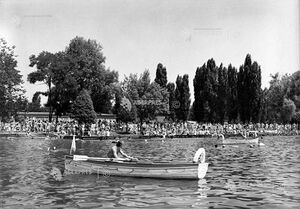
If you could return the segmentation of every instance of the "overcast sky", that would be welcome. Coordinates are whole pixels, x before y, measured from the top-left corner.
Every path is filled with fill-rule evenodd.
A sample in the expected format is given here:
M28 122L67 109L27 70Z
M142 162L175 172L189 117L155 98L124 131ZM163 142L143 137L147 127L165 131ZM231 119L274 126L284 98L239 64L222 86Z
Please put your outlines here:
M157 64L162 63L167 69L168 81L175 82L177 75L188 74L193 100L193 79L195 75L196 68L203 65L208 59L213 58L218 66L222 63L227 67L230 63L237 68L243 63L247 53L250 53L253 61L257 61L262 70L262 87L267 87L270 80L270 75L278 72L282 74L295 72L300 69L299 42L299 0L96 0L92 1L82 0L50 0L0 0L0 36L5 38L9 44L16 46L15 52L18 56L18 68L23 76L23 80L27 80L27 74L35 70L29 67L29 56L33 54L37 55L43 51L56 52L64 50L74 36L81 36L87 39L95 39L103 46L103 52L106 57L106 67L119 72L120 80L131 73L141 73L146 69L150 70L152 81L155 77ZM42 85L32 85L27 82L24 85L27 91L26 95L31 100L33 93L42 89L47 89Z

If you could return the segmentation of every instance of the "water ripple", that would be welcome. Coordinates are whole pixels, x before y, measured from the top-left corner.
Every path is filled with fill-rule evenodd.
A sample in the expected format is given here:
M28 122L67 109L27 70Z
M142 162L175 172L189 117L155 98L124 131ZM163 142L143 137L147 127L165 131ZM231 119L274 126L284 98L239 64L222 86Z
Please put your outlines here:
M265 137L263 141L265 147L233 146L227 146L223 148L215 148L209 139L175 139L162 141L158 140L140 140L134 141L124 140L124 148L128 154L147 160L171 160L190 161L198 147L205 147L209 168L206 178L198 181L158 180L154 179L132 178L85 175L63 175L64 167L64 155L68 154L71 141L67 140L50 140L26 138L14 138L10 140L6 138L0 138L1 200L1 208L137 208L141 207L160 208L298 208L300 203L300 168L299 159L300 137ZM111 141L88 141L84 142L77 142L79 153L94 156L105 157L107 149L111 146Z

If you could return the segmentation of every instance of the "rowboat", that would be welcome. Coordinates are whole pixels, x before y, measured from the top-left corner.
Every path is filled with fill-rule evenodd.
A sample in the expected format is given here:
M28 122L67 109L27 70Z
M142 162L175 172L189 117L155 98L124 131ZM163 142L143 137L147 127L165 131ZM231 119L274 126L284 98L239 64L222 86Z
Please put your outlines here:
M112 158L106 158L90 157L82 155L65 156L65 172L68 174L73 173L90 174L94 174L106 176L136 177L150 178L169 179L200 179L204 178L208 169L208 163L205 163L205 150L201 147L195 154L193 162L165 162L133 161L129 161L125 159L120 161Z
M234 139L232 138L222 139L222 144L225 145L241 144L259 144L259 138L257 137L258 138L250 139Z

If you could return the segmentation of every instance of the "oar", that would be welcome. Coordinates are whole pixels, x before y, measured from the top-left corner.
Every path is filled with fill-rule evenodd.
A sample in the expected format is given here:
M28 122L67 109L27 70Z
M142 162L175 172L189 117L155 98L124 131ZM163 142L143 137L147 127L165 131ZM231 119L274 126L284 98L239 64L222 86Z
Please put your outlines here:
M137 159L133 159L121 158L115 159L117 158L105 158L95 157L91 157L84 155L73 155L73 160L78 161L85 161L89 160L102 161L112 161L116 162L121 161L128 162L132 161L134 162L138 161Z

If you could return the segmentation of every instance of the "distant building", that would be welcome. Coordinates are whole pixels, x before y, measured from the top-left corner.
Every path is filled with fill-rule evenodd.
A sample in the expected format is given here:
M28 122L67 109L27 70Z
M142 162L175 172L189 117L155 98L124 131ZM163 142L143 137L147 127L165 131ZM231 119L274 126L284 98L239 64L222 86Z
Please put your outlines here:
M111 114L97 113L97 119L101 120L106 119L107 120L116 121L117 117L115 114Z
M17 112L18 117L19 116L22 116L26 118L28 117L29 118L33 118L43 120L48 120L49 116L49 112ZM53 115L54 117L56 116L54 115Z
M17 112L18 115L27 118L33 118L41 120L48 120L49 116L49 112ZM97 115L97 119L100 120L107 120L116 121L116 117L117 118L115 114L110 114L98 113ZM63 119L70 119L70 117L68 116L61 116L58 118ZM57 117L55 116L57 115L53 114L53 118Z

